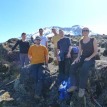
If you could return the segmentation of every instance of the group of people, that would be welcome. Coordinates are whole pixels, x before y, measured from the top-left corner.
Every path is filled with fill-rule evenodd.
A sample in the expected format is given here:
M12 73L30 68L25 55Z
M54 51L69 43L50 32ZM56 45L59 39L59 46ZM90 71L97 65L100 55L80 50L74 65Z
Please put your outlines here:
M68 78L69 76L71 81L72 86L66 91L71 92L72 92L78 89L79 89L79 94L78 92L79 97L83 97L85 93L85 90L88 78L89 70L91 66L94 66L95 62L95 57L97 53L97 42L95 38L91 38L87 35L89 35L89 29L86 27L85 26L82 30L82 37L79 42L79 50L77 58L71 64L70 60L72 57L71 51L72 49L71 40L68 38L64 36L64 31L60 29L58 33L55 28L52 28L52 32L54 35L51 40L54 45L54 56L59 66L59 70L58 83L60 84L63 80ZM40 98L42 96L43 80L43 69L42 65L44 65L48 66L48 40L46 36L44 35L43 34L43 28L39 29L39 34L35 39L31 38L32 43L31 47L28 41L26 41L26 33L22 33L21 38L22 36L22 39L17 41L17 42L12 49L12 51L17 47L15 46L19 45L20 53L20 57L21 67L24 67L24 65L31 64L31 70L30 72L31 76L34 80L35 86L34 84L35 89L35 93L34 97L36 98ZM81 67L79 78L79 82L77 81L78 79L77 75L76 75L78 67Z

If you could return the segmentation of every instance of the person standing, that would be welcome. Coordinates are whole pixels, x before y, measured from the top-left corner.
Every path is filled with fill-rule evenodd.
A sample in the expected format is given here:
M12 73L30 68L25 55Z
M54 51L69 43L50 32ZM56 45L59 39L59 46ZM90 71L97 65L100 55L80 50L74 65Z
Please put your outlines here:
M31 79L32 77L34 81L34 85L35 93L34 97L38 99L42 96L43 82L43 78L44 76L43 71L43 67L42 67L45 63L48 67L48 51L46 47L40 44L41 39L40 36L37 36L34 41L35 43L34 45L30 46L28 53L28 56L31 63L30 72Z
M89 35L89 29L86 27L85 26L82 30L82 33L83 37L79 42L79 50L77 58L75 59L71 66L70 75L71 79L71 83L72 85L67 91L69 92L74 91L77 87L78 84L79 84L79 91L78 95L79 97L83 97L85 93L85 90L88 79L89 71L92 66L95 66L95 56L96 56L98 51L97 42L95 38L91 38L87 35ZM77 72L76 72L79 67L81 67L79 74L80 74L79 77L79 82L80 83L77 83L78 78L77 76Z
M63 81L64 79L68 79L70 66L71 51L71 42L69 38L64 37L64 32L61 30L59 30L59 34L61 38L60 39L57 43L57 53L59 64L59 83Z
M21 36L22 39L17 41L15 45L12 47L12 51L19 45L20 58L21 66L21 67L25 67L23 66L29 64L28 53L29 48L30 46L28 41L26 41L26 33L22 33Z
M52 28L52 32L54 35L52 38L52 42L54 45L54 52L55 62L57 59L57 43L60 39L61 38L58 33L57 33L55 28ZM58 62L58 61L57 60L57 62Z
M40 44L47 47L48 49L48 38L44 35L43 34L43 29L41 27L39 30L39 35L41 39Z
M39 30L39 34L38 37L39 35L41 39L40 44L47 47L48 49L48 38L44 35L43 34L43 29L41 27ZM32 43L35 43L33 37L31 35L31 39Z

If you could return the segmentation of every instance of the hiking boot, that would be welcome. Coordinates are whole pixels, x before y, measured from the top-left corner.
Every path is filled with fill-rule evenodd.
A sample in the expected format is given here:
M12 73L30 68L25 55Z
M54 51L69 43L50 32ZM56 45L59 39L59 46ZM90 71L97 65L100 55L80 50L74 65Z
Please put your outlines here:
M79 97L83 97L85 94L85 89L81 89L80 87L78 95Z
M72 92L76 90L78 88L75 86L71 86L68 90L67 88L67 92Z

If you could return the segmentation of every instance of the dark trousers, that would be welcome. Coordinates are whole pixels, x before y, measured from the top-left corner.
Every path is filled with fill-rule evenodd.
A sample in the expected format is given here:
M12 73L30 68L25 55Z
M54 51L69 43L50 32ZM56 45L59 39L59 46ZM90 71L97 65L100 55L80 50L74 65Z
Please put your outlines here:
M71 64L71 60L69 58L65 58L63 61L59 61L59 71L58 82L59 84L64 80L68 79L69 75L70 68Z
M95 66L95 60L92 59L88 61L84 61L84 58L82 58L81 57L80 62L76 63L71 65L70 72L71 82L72 86L77 86L79 83L79 88L85 89L86 88L87 80L88 82L88 77L90 69L90 68ZM80 66L81 67L79 72L79 76L78 76L77 72L78 74L77 70Z
M42 65L44 64L33 64L32 66L31 64L30 73L30 78L32 78L34 82L34 86L35 94L39 96L43 95L42 94L43 84L43 79L44 75L43 73L43 69Z

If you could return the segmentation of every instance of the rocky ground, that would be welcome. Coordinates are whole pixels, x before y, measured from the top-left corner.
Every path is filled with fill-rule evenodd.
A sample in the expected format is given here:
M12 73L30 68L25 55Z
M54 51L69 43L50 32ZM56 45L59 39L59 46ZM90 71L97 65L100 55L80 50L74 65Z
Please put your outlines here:
M50 41L49 43L49 70L44 70L46 77L46 78L44 82L43 98L42 98L39 100L35 100L33 97L33 84L32 79L29 78L29 66L28 66L22 70L20 74L20 70L19 53L18 48L12 53L8 53L8 52L17 40L18 39L11 39L4 43L0 44L0 107L107 107L107 36L96 36L97 42L98 40L99 51L98 56L100 56L100 60L96 60L96 64L95 68L92 68L90 72L89 80L85 97L80 99L81 98L78 98L77 92L76 92L72 94L71 92L71 98L68 100L60 101L58 98L59 95L58 90L57 78L58 76L58 67L54 61L53 50L53 46ZM77 44L78 46L78 41L80 37L71 37L71 40L73 44Z

